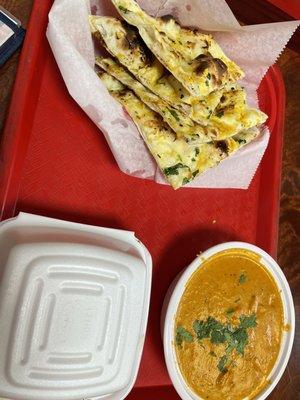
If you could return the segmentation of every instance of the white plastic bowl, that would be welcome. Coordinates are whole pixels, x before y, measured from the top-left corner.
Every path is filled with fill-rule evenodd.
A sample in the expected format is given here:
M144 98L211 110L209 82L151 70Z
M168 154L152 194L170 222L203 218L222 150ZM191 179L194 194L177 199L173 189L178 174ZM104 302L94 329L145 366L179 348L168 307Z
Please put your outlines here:
M165 358L168 372L175 388L178 393L183 400L200 400L199 396L194 393L187 385L181 374L177 361L174 346L174 328L175 316L181 298L185 289L186 284L195 270L199 268L205 260L219 252L230 249L243 249L251 251L261 256L261 261L266 268L272 275L276 282L281 294L284 311L284 324L289 324L290 328L287 332L284 332L280 350L277 360L268 378L271 382L256 398L256 400L264 400L274 389L281 377L287 365L291 352L293 344L295 329L295 313L293 300L289 285L281 269L274 259L264 251L256 246L241 242L227 242L213 247L203 253L194 260L172 284L166 296L162 316L163 337Z

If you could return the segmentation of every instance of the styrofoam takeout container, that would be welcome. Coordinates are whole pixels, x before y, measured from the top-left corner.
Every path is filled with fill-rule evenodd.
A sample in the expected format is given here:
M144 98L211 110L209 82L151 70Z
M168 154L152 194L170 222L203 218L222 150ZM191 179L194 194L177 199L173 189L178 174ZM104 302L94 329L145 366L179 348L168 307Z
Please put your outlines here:
M287 331L284 331L279 355L275 364L268 378L271 383L255 398L258 400L264 400L274 389L281 377L287 365L291 352L294 338L295 328L295 313L293 300L289 285L281 269L274 259L264 251L256 246L241 242L227 242L213 247L198 256L183 272L180 276L175 279L166 296L162 314L162 324L164 348L165 358L169 375L177 392L183 400L199 400L199 398L187 385L181 374L177 361L174 345L174 330L175 316L180 301L188 281L194 272L199 268L205 260L219 252L229 249L245 249L253 252L261 256L261 262L272 275L276 282L280 292L283 304L284 312L284 324L288 324L291 328Z
M152 261L149 253L143 244L137 240L132 232L96 227L26 214L19 214L19 216L0 224L1 267L0 306L0 397L15 399L48 400L62 400L92 398L109 400L124 399L133 386L137 374L144 342L150 297Z

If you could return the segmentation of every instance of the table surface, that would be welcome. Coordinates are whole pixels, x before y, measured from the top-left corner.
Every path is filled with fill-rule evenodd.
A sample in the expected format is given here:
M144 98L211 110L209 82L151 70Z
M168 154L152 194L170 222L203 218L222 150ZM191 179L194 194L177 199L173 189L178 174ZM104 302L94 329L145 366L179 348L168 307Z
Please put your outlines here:
M280 221L278 255L278 260L290 284L294 297L296 312L296 320L300 313L300 106L300 54L287 49L279 57L278 64L282 71L286 87L287 95L283 156L280 215ZM287 369L281 381L269 399L276 400L300 400L300 319L297 320L295 341L292 355ZM0 133L3 128L10 99L19 57L19 50L7 62L0 70ZM0 0L1 5L22 21L22 25L26 27L32 5L33 0Z

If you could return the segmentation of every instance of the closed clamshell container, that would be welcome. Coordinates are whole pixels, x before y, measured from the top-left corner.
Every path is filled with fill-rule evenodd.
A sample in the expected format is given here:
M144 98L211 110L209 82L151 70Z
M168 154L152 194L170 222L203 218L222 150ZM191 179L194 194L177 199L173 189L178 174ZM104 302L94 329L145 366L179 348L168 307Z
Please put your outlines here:
M0 303L0 396L15 399L49 400L80 399L89 397L113 400L125 398L133 385L137 374L144 342L149 307L152 261L149 253L142 243L130 232L79 224L26 214L20 214L16 218L3 222L0 226L1 270Z

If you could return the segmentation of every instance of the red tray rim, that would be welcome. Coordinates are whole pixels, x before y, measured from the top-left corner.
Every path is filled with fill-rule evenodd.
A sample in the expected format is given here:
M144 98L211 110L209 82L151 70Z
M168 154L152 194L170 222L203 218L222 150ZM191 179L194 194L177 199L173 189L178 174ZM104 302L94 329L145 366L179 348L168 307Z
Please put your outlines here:
M48 11L53 0L45 0L41 2L34 2L32 10L26 37L21 55L9 110L2 139L0 165L0 221L14 216L23 168L27 153L34 116L34 111L38 101L42 73L44 69L46 57L43 57L48 48L42 45L48 20ZM285 100L285 89L281 72L277 66L271 66L265 78L270 91L276 100L272 105L273 110L272 114L277 119L269 121L270 131L275 130L280 133L273 138L268 145L273 148L266 152L262 162L261 173L264 174L264 163L272 162L274 167L268 177L273 182L272 193L268 192L269 203L259 211L258 218L268 218L267 228L261 235L269 235L270 239L268 251L275 256L277 248L280 187L281 180L280 178L283 136ZM266 193L262 190L259 195L264 197ZM36 85L31 85L34 79ZM26 100L30 97L30 101Z
M45 63L43 54L47 50L41 46L48 20L48 14L49 6L52 2L51 0L35 1L32 8L27 31L20 58L10 104L3 132L1 145L0 170L0 220L6 219L13 216L18 194L23 167L27 152L34 116L34 110L37 103L42 73ZM37 84L31 85L32 80L36 80ZM31 101L26 101L29 96ZM40 62L40 68L37 67Z

